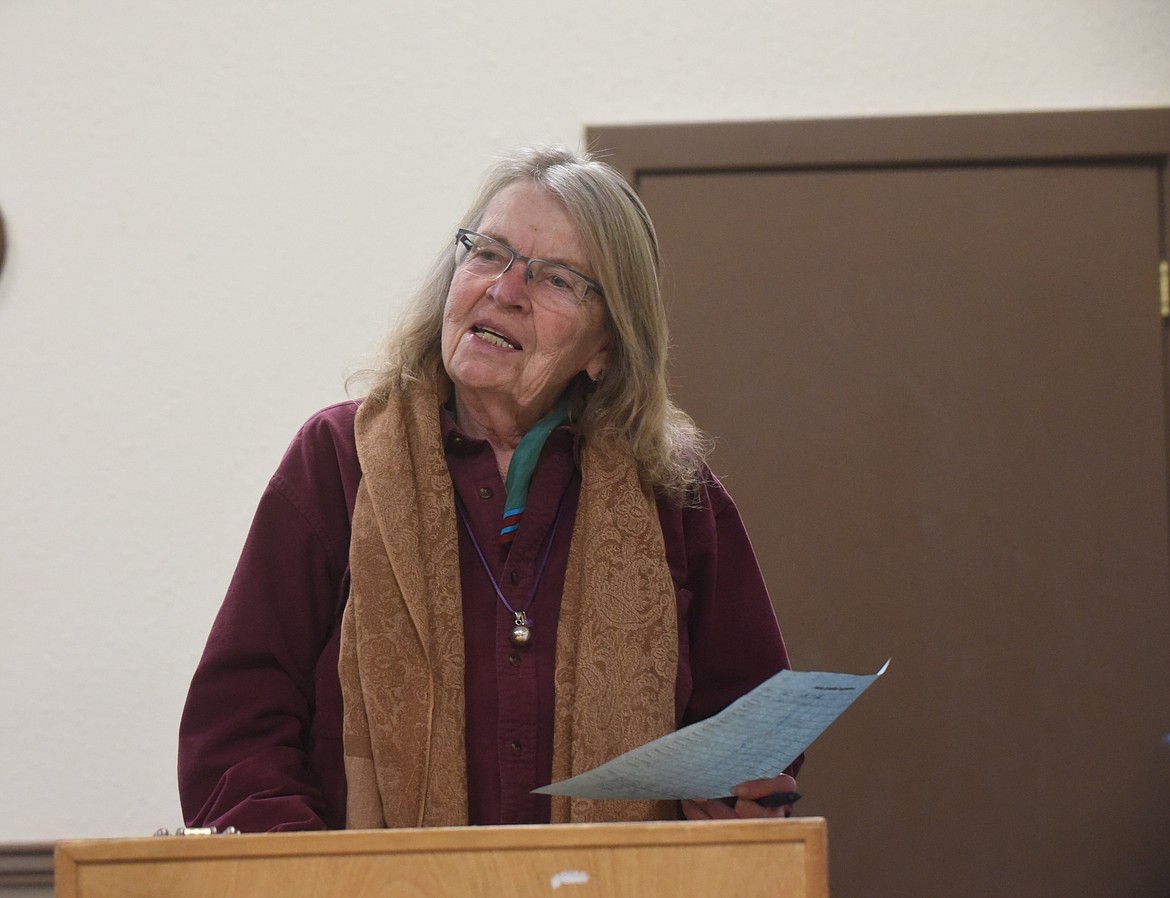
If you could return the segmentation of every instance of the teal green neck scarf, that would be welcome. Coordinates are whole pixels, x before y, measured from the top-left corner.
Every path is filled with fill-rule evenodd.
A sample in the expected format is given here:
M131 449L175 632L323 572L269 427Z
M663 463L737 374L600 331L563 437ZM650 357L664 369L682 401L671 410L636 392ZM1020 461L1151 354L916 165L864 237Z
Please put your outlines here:
M501 545L509 546L513 540L526 506L530 482L538 459L549 434L568 419L569 400L567 395L561 398L554 407L523 436L513 453L505 481L506 497L500 540Z

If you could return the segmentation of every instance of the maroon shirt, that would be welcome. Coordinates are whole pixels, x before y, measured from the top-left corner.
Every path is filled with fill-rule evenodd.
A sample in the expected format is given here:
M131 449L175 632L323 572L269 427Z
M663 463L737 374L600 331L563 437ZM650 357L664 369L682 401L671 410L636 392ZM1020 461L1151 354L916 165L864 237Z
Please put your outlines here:
M360 477L353 427L356 401L325 408L307 422L294 439L262 497L232 582L191 685L179 733L179 790L187 826L235 826L247 832L344 828L345 786L341 737L341 695L337 672L340 618L348 595L350 522ZM516 650L508 639L515 620L497 596L464 527L459 527L466 663L466 739L471 824L548 822L550 798L528 794L551 779L556 623L580 485L576 436L567 426L549 436L535 471L523 520L510 551L497 544L505 492L490 444L463 435L443 411L443 441L452 480L492 575L513 609L527 608L534 638L528 650ZM699 508L681 508L659 499L658 510L679 613L679 668L676 689L676 718L679 726L709 717L790 663L750 542L731 498L712 477Z

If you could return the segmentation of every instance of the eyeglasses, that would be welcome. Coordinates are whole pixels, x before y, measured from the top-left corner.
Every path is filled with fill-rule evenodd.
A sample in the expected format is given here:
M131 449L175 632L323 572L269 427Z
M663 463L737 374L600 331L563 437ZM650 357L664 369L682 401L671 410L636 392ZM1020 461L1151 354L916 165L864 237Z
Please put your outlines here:
M458 229L455 240L456 248L455 265L474 276L496 281L518 261L526 264L526 282L532 291L533 298L547 308L573 308L585 300L591 290L604 300L604 291L597 282L562 264L523 256L507 245L495 239L468 229Z

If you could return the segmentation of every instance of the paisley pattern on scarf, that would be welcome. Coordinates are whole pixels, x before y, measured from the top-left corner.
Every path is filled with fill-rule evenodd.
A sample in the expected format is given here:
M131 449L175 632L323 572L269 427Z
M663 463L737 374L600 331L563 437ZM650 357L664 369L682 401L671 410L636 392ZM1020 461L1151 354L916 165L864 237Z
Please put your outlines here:
M343 617L340 674L344 703L344 743L348 790L347 827L364 828L463 825L467 824L463 626L454 495L440 438L439 397L429 388L413 384L384 402L366 399L354 425L363 476L353 517L350 598ZM553 776L555 781L591 768L674 728L678 645L676 604L653 494L643 488L630 460L586 445L583 452L581 496L573 531L557 635ZM556 797L552 806L552 822L592 822L673 818L675 802L597 801Z

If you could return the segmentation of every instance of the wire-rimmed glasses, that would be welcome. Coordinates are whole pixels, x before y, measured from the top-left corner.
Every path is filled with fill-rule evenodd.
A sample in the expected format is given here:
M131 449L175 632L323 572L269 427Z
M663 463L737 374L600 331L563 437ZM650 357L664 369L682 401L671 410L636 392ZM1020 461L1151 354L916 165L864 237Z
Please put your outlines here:
M455 240L456 248L455 260L456 266L472 275L496 281L518 261L525 264L526 282L531 290L533 298L547 307L560 308L572 308L584 301L591 291L604 299L604 291L596 281L562 264L524 256L506 244L489 236L467 229L458 229Z

